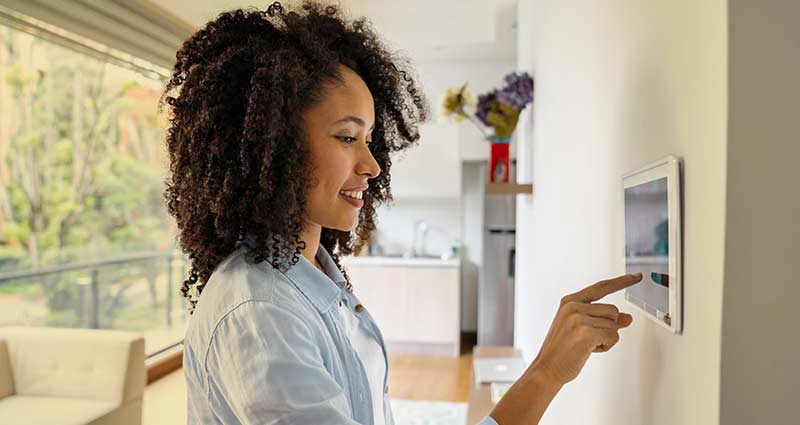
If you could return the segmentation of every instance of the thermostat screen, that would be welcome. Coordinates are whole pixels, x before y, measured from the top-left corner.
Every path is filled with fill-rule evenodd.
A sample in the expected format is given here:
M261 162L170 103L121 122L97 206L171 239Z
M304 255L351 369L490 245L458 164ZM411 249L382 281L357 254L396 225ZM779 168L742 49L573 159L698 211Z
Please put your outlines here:
M626 290L626 299L640 307L660 320L669 313L669 255L668 182L666 177L633 186L625 189L625 239L626 273L642 272L642 281Z

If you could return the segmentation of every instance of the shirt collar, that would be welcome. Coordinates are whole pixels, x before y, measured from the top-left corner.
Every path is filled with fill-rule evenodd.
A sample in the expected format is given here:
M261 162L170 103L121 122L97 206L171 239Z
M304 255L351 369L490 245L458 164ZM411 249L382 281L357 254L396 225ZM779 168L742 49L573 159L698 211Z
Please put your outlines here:
M314 306L318 310L324 313L331 309L341 297L346 280L328 252L320 243L315 257L326 272L321 271L302 255L299 255L299 261L293 265L284 273ZM252 236L248 235L243 243L252 242ZM265 266L272 267L269 263L264 262Z

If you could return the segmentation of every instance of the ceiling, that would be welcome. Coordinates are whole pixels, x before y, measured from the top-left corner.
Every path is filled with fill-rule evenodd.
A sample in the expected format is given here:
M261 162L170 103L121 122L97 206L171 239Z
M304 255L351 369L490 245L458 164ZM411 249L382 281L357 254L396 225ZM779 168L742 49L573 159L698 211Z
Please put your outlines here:
M516 0L340 0L351 17L366 16L374 25L377 31L392 49L403 50L416 62L512 60L516 57ZM252 6L266 8L271 1L233 0L149 0L198 29L219 13L234 8ZM291 4L297 1L289 0L282 3Z

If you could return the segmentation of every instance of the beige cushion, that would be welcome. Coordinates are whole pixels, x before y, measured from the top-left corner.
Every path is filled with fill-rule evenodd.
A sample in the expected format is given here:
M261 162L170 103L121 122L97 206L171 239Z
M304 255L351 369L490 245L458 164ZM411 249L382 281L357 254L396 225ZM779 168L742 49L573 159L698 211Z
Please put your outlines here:
M123 332L100 330L16 327L0 328L0 335L7 340L15 394L23 396L61 397L110 402L118 406L124 401L140 399L145 385L144 352L144 342L141 336Z
M112 412L118 407L115 403L109 402L78 399L12 395L0 400L0 417L3 425L82 425L90 423L97 418Z

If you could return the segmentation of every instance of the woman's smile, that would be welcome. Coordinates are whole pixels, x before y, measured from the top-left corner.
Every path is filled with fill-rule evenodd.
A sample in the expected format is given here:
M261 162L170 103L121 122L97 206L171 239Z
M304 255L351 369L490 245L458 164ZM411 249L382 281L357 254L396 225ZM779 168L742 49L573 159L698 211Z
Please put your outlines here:
M362 198L363 194L362 190L344 190L339 192L339 196L354 207L360 209L365 204Z

